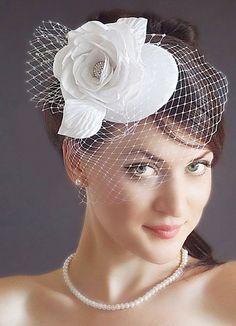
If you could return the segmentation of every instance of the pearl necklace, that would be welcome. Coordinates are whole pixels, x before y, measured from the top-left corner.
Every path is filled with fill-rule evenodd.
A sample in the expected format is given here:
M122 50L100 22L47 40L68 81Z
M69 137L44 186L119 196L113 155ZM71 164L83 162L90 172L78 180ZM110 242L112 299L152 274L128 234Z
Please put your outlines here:
M163 289L178 279L184 273L184 269L188 262L188 251L182 247L181 254L181 261L178 267L171 275L166 278L160 283L156 285L151 289L146 292L142 297L140 297L133 301L124 303L114 304L109 304L99 303L90 299L86 297L75 288L70 279L68 274L68 270L69 264L72 259L75 255L73 252L65 261L63 265L63 274L65 282L68 287L73 294L79 299L86 304L92 307L97 309L108 310L113 310L111 311L123 309L133 308L140 304L145 302L162 289Z

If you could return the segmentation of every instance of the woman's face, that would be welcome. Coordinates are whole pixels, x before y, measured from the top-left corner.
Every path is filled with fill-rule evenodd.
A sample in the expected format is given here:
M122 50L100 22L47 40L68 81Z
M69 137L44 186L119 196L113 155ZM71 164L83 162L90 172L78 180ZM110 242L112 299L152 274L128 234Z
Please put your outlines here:
M87 190L87 204L93 212L92 218L97 219L111 239L120 247L144 259L154 263L164 263L175 257L182 247L188 235L192 232L199 222L204 208L209 198L211 187L211 170L209 166L213 159L213 153L207 149L196 149L182 145L163 135L154 128L148 128L145 133L138 129L131 135L127 136L121 140L107 145L103 145L101 153L97 160L93 159L86 161L85 170L88 184ZM143 226L155 226L164 224L170 225L177 224L182 226L174 238L164 239L159 237Z

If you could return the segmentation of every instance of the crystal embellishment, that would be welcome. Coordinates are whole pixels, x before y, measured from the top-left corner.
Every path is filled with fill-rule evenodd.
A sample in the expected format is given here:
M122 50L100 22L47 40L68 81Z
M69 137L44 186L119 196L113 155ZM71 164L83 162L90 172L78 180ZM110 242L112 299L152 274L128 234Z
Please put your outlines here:
M104 67L105 61L100 61L96 63L93 68L93 77L94 77L98 79L100 79L102 71Z

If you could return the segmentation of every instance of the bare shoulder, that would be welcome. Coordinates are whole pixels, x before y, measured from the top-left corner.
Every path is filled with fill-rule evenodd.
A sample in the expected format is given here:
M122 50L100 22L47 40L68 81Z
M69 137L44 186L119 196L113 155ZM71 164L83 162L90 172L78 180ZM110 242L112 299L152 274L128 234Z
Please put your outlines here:
M214 276L209 278L209 282L207 283L206 292L207 304L209 309L214 310L214 313L227 322L231 325L236 325L236 311L235 307L236 297L236 261L229 261L215 269L216 272L212 274Z
M19 275L0 278L0 325L18 326L19 325L38 325L38 322L32 320L32 316L39 316L45 313L46 307L48 307L50 297L50 305L53 308L52 302L58 302L51 299L51 297L55 295L55 291L47 285L48 276L54 273L44 273L46 274L32 275Z
M0 304L3 300L3 298L15 298L19 296L24 299L36 291L40 291L43 295L44 292L47 293L55 291L59 292L61 290L59 286L59 282L60 270L54 270L47 273L34 275L21 275L9 276L0 278Z
M10 325L15 326L22 325L23 322L26 322L25 315L26 310L25 309L25 304L29 295L32 290L34 286L32 281L30 277L26 276L16 275L18 276L12 276L4 277L0 278L0 325Z
M236 261L230 261L223 265L223 267L220 272L217 279L219 285L219 289L223 294L225 299L228 304L228 306L234 308L235 314L235 319L236 317L235 305L236 297Z
M14 276L0 277L0 309L3 302L3 301L12 299L13 298L19 297L23 299L25 296L33 286L33 284L31 276L23 275L18 275Z
M218 294L221 294L221 297L224 298L229 305L234 303L235 305L236 293L236 261L229 261L221 266L213 279L213 284L216 291L218 291Z
M36 275L19 275L0 278L0 325L17 326L23 326L41 325L45 323L45 319L52 324L60 325L60 312L63 313L63 311L71 306L71 302L63 292L57 285L57 276L60 271L53 271L48 273ZM52 315L54 319L51 323ZM55 323L55 319L59 318Z

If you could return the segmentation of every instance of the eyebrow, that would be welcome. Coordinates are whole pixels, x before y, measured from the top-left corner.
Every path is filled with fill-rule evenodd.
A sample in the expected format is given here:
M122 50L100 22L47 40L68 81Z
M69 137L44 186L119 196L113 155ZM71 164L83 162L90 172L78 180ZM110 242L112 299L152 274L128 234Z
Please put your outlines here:
M152 160L156 163L165 163L166 161L162 158L155 155L147 150L143 149L137 149L135 148L130 151L126 153L123 153L123 155L130 154L138 154L146 156L148 159ZM201 156L194 158L195 159L189 162L193 162L203 158L204 157L209 153L211 153L211 151L206 151L206 152L201 155Z
M137 149L135 148L130 151L126 153L123 154L137 154L146 156L147 158L156 162L157 163L163 163L166 161L160 157L157 156L146 150L142 149Z

